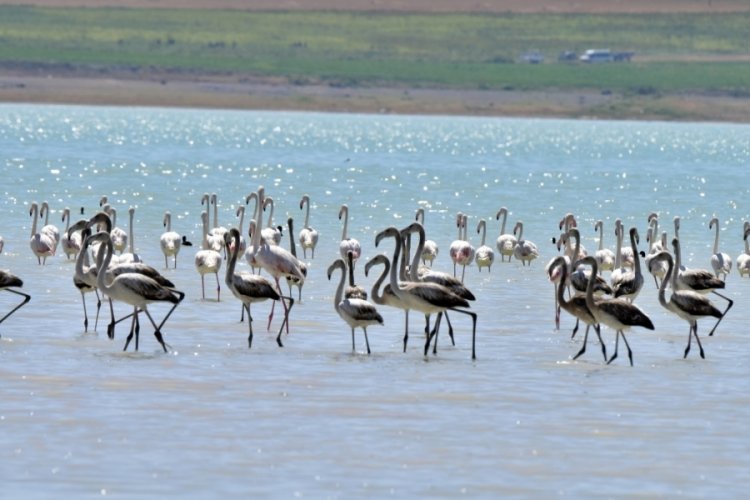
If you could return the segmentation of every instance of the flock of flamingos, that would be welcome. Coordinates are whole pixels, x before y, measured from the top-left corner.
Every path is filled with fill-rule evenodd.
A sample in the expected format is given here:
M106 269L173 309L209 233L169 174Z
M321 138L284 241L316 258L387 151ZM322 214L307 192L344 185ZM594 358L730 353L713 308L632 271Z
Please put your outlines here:
M599 247L591 256L583 247L575 215L567 213L559 223L561 235L553 240L560 253L545 266L545 274L555 289L555 324L559 330L561 310L576 318L575 336L582 321L586 326L583 343L573 360L585 353L589 331L593 326L606 364L617 358L620 337L625 345L631 366L634 358L625 334L631 327L654 328L652 321L634 302L647 280L643 268L653 277L661 306L689 323L688 342L683 354L686 358L695 339L700 356L705 357L698 332L697 320L708 317L717 319L708 335L712 335L734 302L721 293L734 262L719 249L719 220L713 217L708 227L716 232L710 270L685 268L682 264L679 235L680 217L674 217L674 237L668 242L666 232L659 232L659 217L654 213L648 216L647 251L639 251L640 236L635 226L628 231L629 245L625 244L625 229L619 219L615 221L616 250L603 248L603 222L598 220L594 229L599 235ZM406 311L403 347L406 352L409 335L408 311L417 311L425 315L424 355L437 350L437 335L444 316L452 342L453 331L448 314L460 313L472 318L472 359L476 359L476 314L469 308L475 297L463 283L465 267L473 263L480 270L493 266L496 250L486 243L486 221L480 221L476 232L482 234L480 246L475 249L467 239L467 217L459 212L456 218L458 236L448 249L454 265L453 274L432 270L432 264L439 251L435 242L425 237L423 210L417 210L415 221L403 228L388 227L376 235L375 245L392 253L389 259L384 253L369 260L364 267L367 276L375 265L383 267L369 294L354 282L354 267L361 255L360 242L348 236L348 207L342 204L339 214L343 227L339 257L326 269L329 281L339 272L333 308L351 329L353 352L355 348L355 329L362 328L368 353L367 326L384 324L377 306L390 306ZM68 208L62 213L66 228L62 233L48 222L49 206L31 204L32 224L30 246L40 264L55 253L59 244L67 256L76 260L73 282L82 295L85 330L89 327L85 295L93 291L97 298L97 322L101 303L100 293L109 299L111 319L107 327L108 336L113 339L116 324L130 318L130 330L124 349L134 340L138 350L141 313L145 315L165 353L169 349L160 330L186 295L154 268L144 263L133 250L132 222L134 209L130 209L130 235L116 225L116 211L102 196L100 213L72 224ZM206 298L205 275L215 274L217 301L221 295L220 271L225 260L224 282L248 316L248 347L252 346L253 334L252 303L273 300L268 322L269 330L277 301L285 314L275 341L282 347L282 333L289 330L289 314L295 303L291 288L298 287L298 300L307 275L306 263L297 256L292 218L287 219L290 239L289 250L281 246L282 226L272 226L273 202L262 187L246 197L246 205L256 202L246 243L241 230L245 207L238 208L239 229L218 227L216 195L204 195L202 248L195 254L195 267L201 277L202 297ZM535 244L523 238L523 223L517 222L511 233L504 232L508 211L503 207L495 214L502 227L495 245L501 261L516 259L527 266L540 255ZM183 247L192 244L171 229L171 215L166 211L160 243L167 269ZM297 237L306 260L308 250L313 259L319 233L309 224L310 200L306 194L298 206L305 211L305 222ZM0 319L0 324L30 300L30 296L20 291L23 281L7 271L0 271L0 288L24 298ZM750 275L749 222L745 223L743 233L745 251L735 261L740 276ZM616 332L614 352L609 358L599 329L602 324ZM157 325L147 306L159 302L173 305ZM116 320L111 301L124 303L134 308L132 313ZM254 272L236 272L236 263L241 252ZM722 302L723 311L709 299L708 293ZM209 207L214 206L214 227L210 227ZM287 280L289 294L282 292L281 279ZM609 281L602 277L603 272L609 272ZM271 279L259 274L262 269Z

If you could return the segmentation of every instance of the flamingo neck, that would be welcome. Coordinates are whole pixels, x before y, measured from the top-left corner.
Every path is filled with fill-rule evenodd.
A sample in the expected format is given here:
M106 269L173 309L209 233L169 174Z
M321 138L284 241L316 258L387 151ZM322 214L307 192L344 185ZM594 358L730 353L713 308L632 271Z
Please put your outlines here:
M667 308L666 293L666 286L669 281L673 291L677 290L676 273L673 273L674 267L674 262L670 255L666 258L667 262L667 271L665 276L660 285L658 297L659 302L663 307Z
M411 281L418 281L418 270L419 262L422 253L424 249L425 240L426 238L424 228L420 225L417 230L418 234L418 241L417 248L412 259L410 270L410 277Z
M604 237L603 230L603 223L597 223L595 230L599 229L598 230L600 235L599 239L599 243L598 250L602 250L604 249L603 242L603 235Z
M105 252L103 259L97 263L97 288L106 295L110 295L111 287L107 282L105 275L108 268L111 262L114 250L112 241L110 236L106 235L103 242L100 246L99 259L101 259L101 251ZM101 247L106 245L105 249Z
M134 233L133 229L134 215L134 211L130 209L129 214L129 249L131 254L135 256L134 247L134 236L133 238Z
M347 238L348 226L348 208L346 207L342 207L342 211L344 223L343 222L342 240L346 240Z
M31 236L33 237L36 235L37 229L38 210L38 206L36 204L32 204L31 210L32 214L32 221Z
M713 253L715 254L719 252L719 224L717 220L716 225L715 236L713 249Z
M388 275L390 270L390 263L387 259L383 259L382 262L384 266L383 270L378 278L373 285L371 292L371 296L374 302L378 304L383 304L383 297L380 293L380 289L382 284Z
M621 254L622 248L622 227L620 223L616 223L616 239L615 262L615 269L620 269L622 265L622 258Z
M504 211L501 211L502 217L501 227L500 230L500 235L505 234L506 223L507 219L507 211L502 210Z
M208 241L208 216L207 212L203 212L202 216L203 228L202 246L203 250L207 250L209 248Z
M229 259L227 266L225 280L226 284L231 288L236 265L236 263L239 251L239 234L230 233L231 238L234 242L234 248L231 253Z
M304 227L307 228L309 227L310 204L309 199L310 198L305 198L306 212L305 211Z
M519 242L522 241L523 229L523 224L518 222L516 226L518 230L518 234L517 239ZM568 241L567 240L566 245L569 245L569 238Z
M479 225L482 234L480 246L485 246L486 234L486 221L482 220Z
M288 219L288 224L290 243L290 251L292 255L296 258L297 256L295 238L294 240L293 226L293 222L291 218Z
M634 260L634 271L636 276L641 274L640 262L640 258L637 249L635 234L636 233L632 232L630 234L631 246L633 254Z
M339 304L342 300L346 277L345 267L343 261L339 259L336 262L336 268L341 270L341 275L334 299L334 307L337 312L341 309Z

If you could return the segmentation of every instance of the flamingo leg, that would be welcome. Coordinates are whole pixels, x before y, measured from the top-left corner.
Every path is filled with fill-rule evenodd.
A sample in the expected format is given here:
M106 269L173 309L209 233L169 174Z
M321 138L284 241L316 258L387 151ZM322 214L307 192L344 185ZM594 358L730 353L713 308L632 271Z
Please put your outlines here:
M587 343L587 339L590 327L590 325L587 325L584 335L583 345L579 351L573 358L573 360L575 360L583 354L585 353ZM578 322L577 320L576 327L576 331L578 327ZM574 336L575 334L575 329L574 331Z
M464 310L456 308L448 308L453 311L454 311L471 316L473 325L472 328L472 360L476 360L476 330L477 314L471 311Z
M441 312L438 315L435 326L431 335L430 341L434 337L433 351L433 355L437 355L437 341L440 323L444 314L445 313Z
M147 309L144 308L143 311L147 316L155 329L154 334L157 340L161 345L164 351L164 352L168 352L168 347L164 340L162 335L160 331L160 328L166 320L166 317L158 327L153 319ZM167 316L168 317L174 309L179 303L174 305L174 306L170 312ZM136 343L138 339L136 335Z
M575 336L579 328L579 320L580 319L576 318L576 323L572 332L571 339L572 340ZM587 325L586 335L588 332L588 327L591 325ZM584 341L584 347L585 345L585 339Z
M248 325L249 329L248 340L248 347L250 350L252 343L253 338L252 321L253 323L252 317L250 311L250 306L246 304L242 304L243 317L244 315L245 310L247 310L248 316Z
M606 345L603 341L601 335L600 329L600 325L596 323L595 328L595 332L602 347L602 351L603 355L605 361L607 361L606 349Z
M607 364L612 364L613 360L617 358L618 354L619 338L620 333L619 329L616 334L616 338L615 349L614 353L611 358L607 361Z
M84 331L87 332L88 330L88 318L86 305L85 294L82 290L81 295L84 313Z
M714 332L726 314L733 305L733 300L721 294L714 290L713 293L717 295L727 301L728 303L727 307L722 314L721 318L718 319L718 320L712 329L709 334L709 336L713 336Z
M201 274L201 278L202 294L202 299L205 300L205 285L204 274Z
M370 355L371 353L368 337L366 329L366 327L363 327L364 334L366 343L367 350L367 354Z
M352 352L354 353L356 352L355 341L355 336L354 329L352 326L351 330L352 342Z
M220 302L220 293L221 289L219 281L218 273L219 272L215 273L217 286L217 302Z
M294 303L294 299L290 296L281 296L280 300L282 300L282 302L285 297L289 301L289 305L283 321L276 339L277 343L279 347L283 347L281 340L282 333L284 329L285 323L288 328L289 314L292 308Z
M455 346L455 342L453 332L453 328L448 315L447 311L444 311L444 316L449 328L449 336L451 340L452 345Z
M31 299L30 295L14 290L7 288L6 287L6 291L19 295L24 297L23 301L16 306L9 312L0 319L0 323L1 323L10 316L17 310L27 303Z
M98 320L100 312L101 306L101 299L100 297L97 289L94 289L97 299L97 310L95 320L94 331L96 331L98 326Z
M131 324L131 326L129 334L126 339L126 342L124 346L123 351L127 351L127 349L134 335L135 331L135 323L137 315L137 314L133 313L120 319L119 321L121 321L129 317L132 317Z

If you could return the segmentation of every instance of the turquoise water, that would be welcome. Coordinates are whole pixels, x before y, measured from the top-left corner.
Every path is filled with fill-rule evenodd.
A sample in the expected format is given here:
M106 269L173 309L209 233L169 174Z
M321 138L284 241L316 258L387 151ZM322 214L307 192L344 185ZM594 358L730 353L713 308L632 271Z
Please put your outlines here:
M595 344L575 362L581 339L570 340L571 318L563 316L561 331L554 330L552 289L542 268L557 253L550 239L559 235L558 222L567 211L577 214L585 247L595 250L594 221L605 220L605 246L614 247L614 218L639 229L644 246L648 213L659 212L662 229L672 232L672 217L680 215L684 258L690 266L708 268L714 237L707 224L714 214L721 220L721 248L735 258L743 250L742 223L750 218L746 173L750 158L750 127L741 125L648 123L179 110L128 108L0 105L0 165L4 178L0 235L6 240L0 263L22 278L32 301L0 326L0 497L104 496L374 496L740 496L746 491L749 466L746 307L750 285L733 270L726 291L736 302L714 337L703 337L706 359L682 358L688 327L659 306L650 276L637 302L652 318L656 331L633 330L628 336L636 365L630 368L624 355L606 367ZM135 251L159 270L165 266L159 243L164 210L173 212L172 228L199 243L202 193L218 193L220 225L236 225L235 208L261 184L275 200L275 222L294 216L297 232L302 226L301 195L311 195L311 221L321 236L300 303L291 312L291 332L281 350L264 327L270 304L253 305L256 335L252 350L246 349L247 324L239 322L239 304L224 286L218 303L207 278L207 300L201 300L200 280L192 261L198 246L181 249L177 268L163 271L187 295L163 330L172 352L164 355L146 327L139 352L122 353L126 325L111 342L100 324L97 333L84 333L80 295L72 285L73 264L60 253L39 267L29 249L31 202L49 201L56 226L65 207L93 215L103 194L118 211L118 226L127 226L127 207L135 207ZM469 239L478 247L477 221L487 219L490 246L500 232L494 215L502 205L510 209L507 230L522 219L525 238L535 241L542 254L530 267L496 261L490 273L468 267L465 281L478 298L477 361L471 361L469 322L455 317L456 347L442 340L438 356L420 355L420 318L412 314L412 342L406 355L400 352L404 313L379 307L386 325L368 329L373 355L366 356L360 331L352 354L350 331L332 308L336 282L328 282L325 269L337 256L342 226L336 215L343 202L350 206L349 234L362 242L364 260L376 254L374 235L389 225L407 226L419 206L425 208L427 234L441 246L435 268L452 270L447 247L456 238L455 213L469 214ZM17 296L0 293L0 308L10 309ZM365 278L360 265L356 279L369 289L375 277ZM615 333L604 327L604 339L612 350ZM705 335L712 323L701 320L699 330ZM160 318L166 309L152 306Z

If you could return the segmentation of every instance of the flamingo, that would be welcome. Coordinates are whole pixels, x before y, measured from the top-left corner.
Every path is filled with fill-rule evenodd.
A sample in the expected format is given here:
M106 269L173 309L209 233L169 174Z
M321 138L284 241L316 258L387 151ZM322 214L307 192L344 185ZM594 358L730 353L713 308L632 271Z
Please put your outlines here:
M496 241L496 246L501 257L501 262L505 262L504 258L508 256L508 262L510 262L513 255L517 240L515 236L505 232L508 210L506 207L501 207L496 215L496 220L500 220L502 218L500 233Z
M555 306L555 330L560 330L560 313L561 309L557 297L557 286L560 282L562 274L559 266L553 265L557 257L553 257L547 264L545 267L545 274L553 286ZM558 253L561 249L562 245L567 243L568 233L562 233L558 239L552 238L552 243L556 245ZM571 262L570 258L566 253L562 257L570 270Z
M575 295L584 295L590 278L590 270L584 270L585 266L581 266L571 272L574 265L568 264L569 278L567 284L572 285ZM581 255L580 233L577 228L571 227L568 231L567 235L562 236L564 242L568 245L570 239L575 239L576 243L569 255L566 255L564 260L569 263L574 261L573 255ZM612 289L602 277L597 275L595 279L594 292L595 298L599 298L604 294L610 295L613 293ZM576 262L581 259L577 259Z
M482 234L480 246L476 251L475 256L475 260L479 272L481 272L482 267L487 267L489 273L491 270L491 266L494 261L494 252L492 248L485 244L486 236L486 223L485 219L481 219L477 227L477 232Z
M218 226L218 210L217 197L216 193L210 194L204 193L201 201L201 205L206 205L206 211L210 210L210 209L213 204L213 227L209 228L207 233L204 237L208 243L208 248L218 252L224 252L226 258L226 251L224 247L224 235L227 231L226 228Z
M14 290L13 288L21 288L23 285L23 281L8 270L0 270L0 291L4 290L14 294L22 296L23 298L22 302L18 304L1 318L0 319L0 323L4 322L5 320L24 305L29 302L31 296L18 290Z
M715 224L715 236L713 248L713 253L711 257L711 265L717 278L721 278L725 281L731 271L732 263L731 257L727 253L719 251L719 221L717 217L713 217L709 224L709 229L712 229Z
M634 257L631 247L625 247L621 244L624 238L624 228L621 219L615 219L615 230L619 245L619 250L621 259L619 269L632 269L634 265ZM617 264L615 266L615 272L618 268Z
M659 232L659 228L658 213L653 212L648 215L648 223L650 228L652 228L652 236L655 240L658 238ZM660 241L654 241L651 251L655 254L667 249L666 248L666 244Z
M141 257L134 252L134 218L135 208L131 206L128 211L129 217L129 235L127 239L129 250L128 252L121 252L119 256L118 263L122 264L129 263L138 263L142 261Z
M277 245L271 245L266 241L261 241L261 231L255 229L252 240L253 251L252 255L260 267L269 273L274 279L277 291L281 295L280 278L290 276L298 279L304 281L305 277L300 266L300 261L285 249ZM259 206L263 206L265 198L264 186L258 189L258 202ZM268 327L270 330L270 325L273 318L275 301L269 316ZM285 302L281 301L285 311L285 315L288 315L288 310ZM286 324L287 334L289 331L289 323L287 320ZM259 220L258 227L262 227L262 223Z
M310 195L304 194L300 202L300 210L306 209L305 214L304 225L299 234L299 242L303 250L303 255L306 259L306 253L308 249L311 250L311 258L314 259L315 248L318 242L319 234L317 230L309 226L310 206Z
M395 265L391 265L390 284L392 289L408 308L419 311L425 314L426 324L426 331L429 331L429 318L431 314L438 314L434 328L429 334L425 345L424 354L428 353L431 340L435 336L439 326L441 315L446 310L456 311L470 316L473 322L472 337L472 359L476 359L476 313L459 308L469 308L469 302L451 291L446 287L434 283L409 281L398 284L397 271ZM399 261L402 244L401 232L392 226L376 235L376 247L385 237L393 237L395 241L394 254L390 262L395 263Z
M56 244L53 237L46 233L42 232L37 233L38 206L36 202L33 202L30 207L30 215L32 218L32 223L30 243L30 247L35 256L37 257L39 266L40 265L46 264L46 258L55 255Z
M97 268L97 288L113 300L121 301L134 307L134 316L130 334L127 339L123 350L126 350L133 336L135 323L138 314L143 311L149 319L154 328L154 334L164 351L168 353L168 348L162 336L161 329L174 310L184 298L184 293L162 285L150 277L138 273L130 272L117 275L108 285L106 275L106 271L111 261L114 250L112 240L109 234L105 232L100 232L87 238L101 241L105 246L105 254L103 260ZM148 304L157 302L167 302L173 305L160 324L156 324L147 308ZM135 329L136 337L136 351L138 348L138 333Z
M614 267L610 275L610 282L613 286L620 281L623 275L628 272L628 267L623 263L624 257L625 259L622 244L623 237L622 230L622 222L619 218L615 220L615 234L616 238L615 259Z
M87 293L94 292L97 299L96 315L94 329L96 332L101 305L101 300L96 286L97 278L97 265L90 265L88 252L90 229L85 229L88 221L83 219L66 229L70 240L73 234L79 234L80 238L82 242L82 246L76 258L75 271L73 278L74 286L80 291L84 313L84 331L88 331L88 318L85 295Z
M418 233L418 242L417 249L413 258L411 265L408 279L414 282L426 282L435 283L445 287L458 296L469 301L477 300L472 292L463 284L461 280L450 274L432 269L425 266L419 266L419 256L425 240L425 234L423 226L417 222L411 224L406 228L401 231L402 240L406 239L407 247L412 233ZM443 314L449 327L449 335L452 345L455 345L453 333L453 328L449 318L448 312L444 310ZM437 343L437 336L433 349L433 353L436 353ZM407 250L402 261L403 266L409 250ZM407 280L406 275L402 279Z
M631 367L633 364L632 351L625 336L625 331L634 326L639 326L653 331L654 326L649 317L639 308L633 304L623 299L595 300L593 295L595 279L598 273L598 265L594 257L589 256L582 259L581 263L591 266L591 273L586 294L586 305L598 324L603 324L617 331L614 355L607 361L608 365L617 358L619 341L621 335L627 349Z
M298 289L298 300L301 301L301 290L304 284L304 280L300 280L294 276L286 276L286 280L290 291L290 297L292 293L291 287L295 285ZM293 222L293 218L289 217L287 220L287 224L289 229L290 247L290 253L297 259L296 245L294 239ZM299 265L303 275L307 278L308 270L307 265L298 259Z
M603 240L604 236L603 227L603 221L598 219L594 226L595 232L599 231L599 245L597 250L595 253L595 257L601 271L611 271L614 269L615 255L613 251L607 248L604 248Z
M383 325L383 318L372 303L366 300L358 298L343 298L343 294L346 278L346 266L343 260L337 259L328 267L327 274L329 281L333 273L337 269L341 269L341 277L334 298L334 307L337 313L351 328L352 340L352 351L356 352L355 341L355 328L362 328L364 333L366 343L367 355L371 354L367 332L367 327L376 324Z
M691 348L691 339L693 335L698 345L701 358L705 358L704 351L697 333L697 320L702 317L710 316L721 319L722 313L705 297L696 292L677 289L677 275L672 257L668 252L662 251L654 258L666 261L667 265L667 272L659 290L659 302L664 308L688 322L690 326L687 345L684 351L684 358L686 358ZM669 280L673 291L668 302L665 296L666 285Z
M380 264L384 265L383 271L373 285L371 292L371 297L373 302L378 305L385 305L403 310L405 313L405 330L403 344L405 353L408 340L408 317L409 310L405 303L399 299L389 284L386 284L380 293L380 287L389 274L390 268L390 262L387 256L380 254L369 260L365 266L365 276L368 276L370 269L374 266Z
M559 224L559 229L563 230L566 235L571 228L577 228L577 222L575 217L573 213L567 213L561 220ZM577 261L588 255L588 254L582 243L579 242L579 251L580 255L569 255L573 262ZM570 247L570 242L568 241L566 248L566 253L570 253L572 250Z
M218 275L221 266L222 258L220 253L213 249L209 248L208 239L208 233L209 217L207 211L202 211L201 216L203 226L202 249L196 253L195 260L195 267L201 277L202 295L203 300L205 300L205 289L204 278L205 274L212 273L216 275L217 289L217 302L220 302L220 285Z
M518 242L514 249L514 257L522 262L522 265L529 264L540 255L536 245L531 241L523 239L523 221L517 221L512 234L517 235Z
M236 212L236 216L239 217L239 222L237 228L240 234L239 239L239 252L243 254L245 253L247 246L246 241L242 233L244 222L246 207L242 205L238 205ZM230 238L230 244L234 244L234 240ZM228 250L233 252L233 247Z
M710 332L708 336L712 336L719 324L733 304L733 300L716 290L725 288L725 282L715 276L709 271L702 269L689 269L681 265L681 247L679 239L676 236L672 241L674 252L674 264L677 270L676 285L675 290L691 290L704 295L711 292L727 301L727 307Z
M667 268L666 261L663 259L655 259L655 256L663 250L665 246L666 236L666 232L663 233L661 242L658 247L654 244L655 237L653 234L653 227L649 227L647 231L647 240L649 243L649 252L644 258L644 262L648 271L653 276L657 291L660 286L660 280L665 279ZM662 248L660 251L655 251L656 248Z
M461 282L463 282L465 275L465 270L466 266L471 264L475 256L475 249L467 240L467 222L468 216L460 212L457 216L458 238L451 245L449 249L450 256L454 266L454 277L456 274L456 266L461 264L462 268Z
M169 211L165 211L163 218L163 225L166 230L160 237L160 246L165 258L165 268L169 269L168 262L168 257L173 256L174 268L176 269L177 256L181 248L182 242L179 234L171 229L171 214Z
M106 197L105 202L102 206L102 210L109 215L112 221L112 228L110 232L115 250L120 255L126 249L128 242L128 234L121 228L117 226L117 210L106 202Z
M356 262L361 255L361 246L358 240L353 238L348 238L348 224L349 212L348 205L344 204L340 208L338 216L339 220L343 220L343 227L341 241L339 244L339 251L342 259L346 262L348 252L352 251L353 257L353 261Z
M425 240L423 250L421 254L422 263L426 265L429 260L430 267L431 267L435 258L436 258L439 252L439 248L436 242L432 240ZM424 208L418 208L416 212L416 221L421 223L424 228Z
M44 224L40 231L47 234L54 240L55 244L55 251L60 241L61 236L58 228L54 225L49 223L49 207L48 202L44 201L41 205L39 211L39 217L44 219Z
M63 211L62 218L62 222L66 224L65 229L61 237L61 246L65 254L67 259L74 258L74 260L81 249L82 241L80 232L69 232L70 222L70 210L67 206Z
M589 329L593 325L600 342L605 362L607 361L606 350L606 346L601 337L600 328L596 320L591 312L586 305L586 300L585 296L577 295L567 301L564 296L565 285L568 275L568 263L564 256L557 256L552 260L551 267L560 269L560 278L557 287L557 302L561 308L576 318L576 327L574 328L572 336L575 336L578 328L579 321L583 321L587 326L584 336L583 345L579 352L571 359L575 360L585 352L586 348Z
M248 348L252 347L253 333L252 326L253 320L250 310L251 304L270 299L276 301L286 298L289 302L286 315L276 339L278 346L283 347L281 340L284 324L288 322L288 314L294 303L294 299L290 296L281 296L274 288L271 282L259 275L249 273L235 274L236 263L239 252L239 245L240 231L235 228L231 228L225 237L225 246L231 250L226 270L225 283L235 297L242 302L243 309L247 311L249 332L248 339Z
M743 230L744 252L737 257L737 269L741 277L746 276L744 275L750 276L750 246L748 243L748 237L750 234L750 223L745 222Z
M615 283L613 280L612 288L614 292L614 296L618 298L622 297L632 303L638 295L643 286L644 280L642 275L639 255L636 247L639 237L636 227L632 227L629 232L632 252L634 257L634 265L633 270L623 273Z
M263 211L265 212L268 206L270 208L266 227L261 229L261 238L269 244L272 245L280 245L282 235L281 226L277 227L273 227L274 201L272 197L265 197L263 204Z

